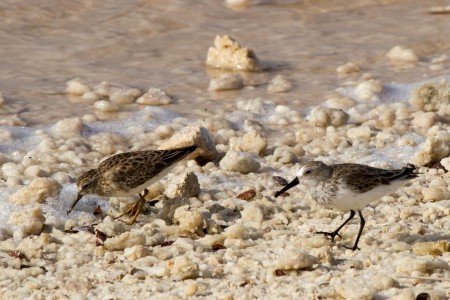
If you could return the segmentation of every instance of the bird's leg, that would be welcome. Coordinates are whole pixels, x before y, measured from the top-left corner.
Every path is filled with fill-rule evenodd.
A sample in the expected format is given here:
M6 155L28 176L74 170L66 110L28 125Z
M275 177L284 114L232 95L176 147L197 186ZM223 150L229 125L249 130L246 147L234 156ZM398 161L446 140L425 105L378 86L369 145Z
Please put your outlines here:
M113 219L119 219L124 216L127 215L134 216L132 221L129 225L133 224L138 215L142 209L142 208L145 203L145 197L149 192L146 188L143 195L139 194L140 199L137 201L132 205L124 212L118 216L117 216Z
M135 221L140 213L146 201L145 198L149 192L147 189L145 189L143 195L139 194L140 200L136 203L139 203L138 206L137 210L136 210L133 218L129 224L130 225L132 225Z
M354 210L350 210L350 215L348 219L334 231L332 232L327 232L319 231L315 233L323 234L327 236L330 236L333 242L336 236L338 236L342 238L339 234L338 232L354 217L355 213L355 211Z
M360 217L360 226L359 230L355 243L353 247L344 246L345 248L350 249L354 251L357 250L361 250L358 247L358 243L360 238L362 234L363 229L365 224L365 219L363 217L361 210L358 210L358 213Z

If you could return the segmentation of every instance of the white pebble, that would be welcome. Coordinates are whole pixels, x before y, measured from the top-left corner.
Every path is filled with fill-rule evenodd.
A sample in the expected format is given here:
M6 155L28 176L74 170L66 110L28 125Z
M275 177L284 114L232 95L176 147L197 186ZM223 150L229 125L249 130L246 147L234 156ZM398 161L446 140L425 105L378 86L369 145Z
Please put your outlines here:
M360 71L360 66L357 64L353 62L349 62L345 64L338 67L337 70L336 70L339 75L347 75L353 73L359 73Z
M103 97L107 97L109 95L111 87L110 83L106 81L104 81L94 87L94 92L99 95Z
M83 100L91 102L98 101L96 100L100 99L100 97L97 93L89 91L89 92L84 93L82 97Z
M365 101L373 101L378 100L379 96L379 95L383 89L383 85L382 85L381 81L372 79L371 80L367 80L360 83L355 87L354 92L355 94L360 100Z
M6 162L8 163L4 163L1 167L1 169L3 176L9 177L12 176L18 177L22 175L25 169L23 166L12 162Z
M31 208L12 213L7 223L16 227L19 235L22 234L40 234L42 230L45 220L41 207L35 207Z
M227 35L221 36L217 35L214 41L214 47L209 47L206 60L206 65L216 68L245 71L261 71L262 68L257 57L252 49L240 47L242 46Z
M217 78L211 79L209 86L209 90L211 91L230 90L234 90L241 89L244 85L243 78L238 74L225 74Z
M116 89L111 89L109 96L109 100L113 103L121 105L130 104L134 102L135 98L133 95L129 93L129 91L122 89L114 88Z
M360 126L348 129L347 133L347 137L351 139L359 139L357 138L365 139L369 139L371 135L371 130L369 126L365 125L361 126Z
M136 100L136 103L147 105L166 105L171 103L174 101L167 94L166 92L160 89L156 88L150 88L147 93L144 94Z
M66 88L65 92L69 94L76 95L80 95L80 96L90 91L90 88L83 82L78 78L74 78L76 79L71 80L66 83Z
M412 49L406 47L400 46L394 46L386 55L386 57L390 59L393 63L414 63L418 62L419 59Z
M282 75L276 75L269 83L268 88L267 86L267 91L271 93L283 93L288 92L291 88L292 87L290 82Z
M301 250L297 249L285 249L278 258L275 264L276 268L284 270L292 270L308 268L314 264L318 262L317 258Z
M228 151L226 155L222 159L219 164L222 169L228 171L240 172L241 173L246 174L258 171L261 167L260 163L255 160L252 154L246 152Z
M199 276L199 266L189 258L185 256L178 256L172 260L168 261L167 266L170 271L172 277L177 280L194 279Z
M96 111L105 112L115 112L119 110L119 106L116 104L106 100L99 100L101 101L96 101L94 104L94 108Z

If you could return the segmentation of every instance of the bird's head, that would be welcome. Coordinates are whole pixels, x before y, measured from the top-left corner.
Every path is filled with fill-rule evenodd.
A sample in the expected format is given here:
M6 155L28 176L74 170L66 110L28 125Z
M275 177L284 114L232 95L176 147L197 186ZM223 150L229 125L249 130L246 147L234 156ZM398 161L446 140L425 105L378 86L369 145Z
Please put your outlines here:
M81 198L85 195L95 193L96 187L97 189L97 184L99 179L99 175L97 170L95 169L91 169L91 170L84 172L77 180L76 185L77 183L78 193L76 198L73 202L71 206L67 211L68 215L73 209Z

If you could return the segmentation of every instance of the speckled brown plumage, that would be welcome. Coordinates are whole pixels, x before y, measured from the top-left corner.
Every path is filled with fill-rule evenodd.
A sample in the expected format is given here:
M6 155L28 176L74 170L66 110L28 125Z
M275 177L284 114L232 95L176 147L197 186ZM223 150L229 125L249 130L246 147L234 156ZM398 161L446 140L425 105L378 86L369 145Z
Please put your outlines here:
M124 196L131 196L139 193L152 183L158 179L160 175L170 169L171 166L185 158L194 152L198 148L195 145L181 148L164 150L155 150L128 152L115 155L102 162L97 169L92 169L87 171L80 176L77 181L78 195L67 213L70 213L73 208L76 204L84 195L91 194L96 194L103 197Z

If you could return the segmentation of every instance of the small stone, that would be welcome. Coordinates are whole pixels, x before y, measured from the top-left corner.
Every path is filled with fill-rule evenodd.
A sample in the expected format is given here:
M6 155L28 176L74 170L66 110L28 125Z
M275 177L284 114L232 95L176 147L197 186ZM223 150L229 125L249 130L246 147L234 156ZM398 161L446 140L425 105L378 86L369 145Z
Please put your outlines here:
M194 279L199 276L199 266L195 263L185 256L179 256L167 262L167 267L170 271L171 276L176 280Z
M279 176L274 176L272 177L274 181L278 184L282 186L286 186L288 184L287 180Z
M127 90L115 88L110 90L109 97L110 102L115 104L122 105L130 104L134 102L135 98L135 96L128 91L130 90Z
M244 86L244 82L242 77L238 74L225 74L219 77L220 78L211 79L209 86L209 90L212 91L231 90L235 90L240 89Z
M392 63L398 64L411 63L415 63L419 61L419 59L412 49L406 47L400 46L394 46L386 55L386 57L391 60Z
M371 283L375 288L377 291L381 291L386 290L395 286L396 282L392 277L386 274L377 274L371 278Z
M241 172L239 173L246 174L256 172L260 169L261 166L260 163L255 160L252 154L246 152L228 151L222 159L219 164L222 169L226 171Z
M391 298L393 300L415 300L415 292L410 289L405 289L407 288L403 289L402 289L400 293Z
M13 225L19 229L23 234L40 234L42 230L45 220L46 220L40 207L36 207L27 209L12 213L7 223Z
M143 245L136 245L129 248L125 248L124 251L124 256L127 257L128 260L133 261L134 261L140 258L150 255L151 252L150 252L148 248L147 248Z
M65 92L72 95L78 95L80 96L90 91L90 89L80 78L76 78L72 80L71 80L66 83L66 88Z
M276 148L273 154L273 159L275 162L279 162L283 164L287 164L294 163L297 161L297 155L289 149L288 149L285 147L280 147Z
M254 190L249 190L244 192L243 192L237 195L236 197L239 199L245 200L249 200L253 198L256 194L256 191Z
M437 137L428 137L426 141L421 145L419 149L415 154L413 158L413 164L420 166L439 161L446 157L450 154L450 147L447 138L441 137L435 136Z
M377 125L381 128L389 128L393 126L395 124L396 116L395 112L391 110L386 110L380 114L378 119L377 121Z
M115 112L119 110L119 106L116 104L106 100L99 100L101 101L96 101L93 106L93 107L96 111L103 112Z
M89 91L89 92L84 93L82 97L82 99L89 102L93 102L98 100L100 99L100 95L97 94L97 93Z
M122 250L126 248L132 247L136 245L144 245L146 240L144 235L135 233L133 232L125 232L121 234L121 235L109 238L104 242L104 245L105 249L113 251Z
M0 169L2 173L3 176L10 177L17 177L21 176L25 169L23 165L14 163L12 162L7 162L3 163Z
M167 95L167 93L161 89L152 87L144 94L136 100L136 103L146 105L166 105L172 103L173 101L171 97Z
M94 87L94 92L100 96L105 97L109 96L111 87L111 85L109 82L105 81L102 82Z
M356 139L361 138L359 139L364 139L368 140L370 138L371 134L371 130L369 126L364 125L362 126L355 127L353 128L349 128L347 132L347 137L351 139Z
M268 88L267 86L267 91L271 93L283 93L288 92L291 88L292 87L290 82L282 75L276 75L269 83Z
M357 64L353 62L349 62L345 64L338 67L336 70L339 75L346 75L354 73L359 73L360 71L360 66Z
M317 126L326 127L331 125L332 126L339 127L345 125L349 119L349 115L343 111L339 109L327 108L328 107L315 106L311 111L307 118L310 124Z
M112 218L108 216L104 218L103 222L99 223L95 228L96 231L99 231L103 233L108 237L113 237L121 234L127 230L126 225L122 222L117 222Z
M297 249L285 249L281 255L278 258L275 264L278 269L285 270L295 270L308 268L312 266L313 264L317 263L317 258L301 250Z
M189 297L192 296L194 296L197 292L199 288L196 282L190 282L185 286L184 291L185 295Z
M257 224L258 226L261 225L264 219L264 214L259 204L252 202L250 202L244 206L244 208L241 212L241 221L244 222L251 222Z
M182 197L187 198L191 197L195 197L199 195L201 191L198 179L194 172L189 172L181 175L175 180L172 180L177 184L172 184L166 189L165 193L169 198Z
M203 217L201 213L197 211L190 211L188 206L186 205L176 208L174 214L174 220L178 222L180 227L183 231L190 232L190 233L201 232L203 228Z
M241 137L231 137L229 142L231 150L247 152L251 152L260 155L264 153L266 149L267 145L267 139L259 133L255 131L250 131L245 134Z
M450 171L450 157L445 157L447 158L443 158L440 162L440 163L442 166L443 168L444 166L445 170Z
M252 49L246 48L242 48L238 43L225 34L224 36L216 36L214 43L214 47L210 47L207 54L206 65L216 68L232 70L247 71L261 71L262 69L258 59Z
M423 198L422 202L431 202L440 201L446 199L450 199L450 192L447 187L429 187L427 188L423 188L422 191Z
M424 112L420 111L412 114L413 118L411 122L411 124L415 127L427 129L432 127L433 126L438 122L439 118L436 112Z
M24 175L28 178L30 178L43 177L49 175L38 165L29 165L24 171Z
M352 300L368 300L372 299L373 295L374 295L375 291L370 285L368 285L366 281L362 282L361 280L345 280L345 281L334 285L336 291L339 295L345 299Z
M396 272L398 273L410 275L414 272L418 271L419 272L425 274L434 272L434 270L438 269L449 270L450 268L448 263L443 260L439 259L429 259L418 257L410 256L408 257L404 257L398 260L397 263Z
M196 159L200 164L204 164L207 162L215 160L219 156L217 151L213 140L210 134L207 129L201 126L197 125L191 125L184 128L177 133L173 135L170 139L164 142L158 149L162 150L167 149L178 148L196 144L199 148L196 152Z
M243 239L244 237L245 232L245 228L240 222L239 224L235 224L225 229L224 236L228 238L239 239Z
M415 89L411 94L410 98L410 102L416 109L426 111L428 112L433 111L438 111L442 106L450 104L450 82L444 79L438 82L429 82L422 85Z
M27 186L22 188L15 193L9 197L9 201L14 204L24 206L24 205L44 203L45 199L49 197L55 197L58 193L62 186L54 179L50 178L36 178Z
M450 252L450 242L446 240L441 240L439 241L433 242L429 242L415 243L412 247L413 252L414 254L423 256L426 255L439 256L446 252Z
M380 80L371 79L369 80L365 80L360 83L355 87L354 92L357 98L362 101L375 101L379 99L379 95L382 91L383 89L383 85Z
M83 134L86 130L86 129L83 123L80 118L67 118L57 122L54 126L52 126L50 130L53 137L58 138L66 139L74 137L78 137Z

